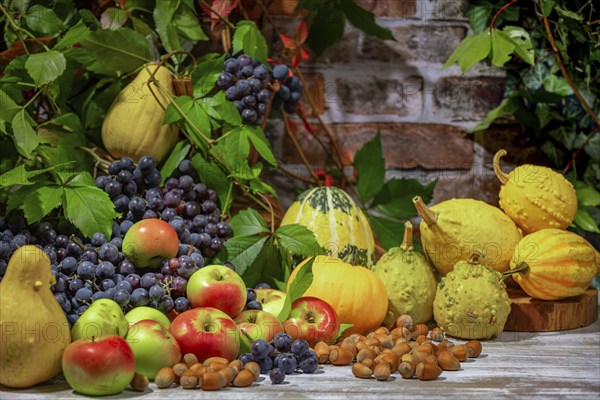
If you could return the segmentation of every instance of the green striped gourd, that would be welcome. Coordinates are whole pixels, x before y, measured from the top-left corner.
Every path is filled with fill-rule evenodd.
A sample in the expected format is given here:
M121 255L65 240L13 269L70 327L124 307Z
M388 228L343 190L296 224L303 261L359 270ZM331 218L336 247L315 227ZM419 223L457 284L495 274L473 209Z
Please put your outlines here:
M297 199L289 208L283 218L281 225L297 223L305 226L314 233L318 242L330 256L337 257L350 264L371 267L375 261L375 245L372 230L364 213L346 192L336 187L326 186L310 189L299 195Z

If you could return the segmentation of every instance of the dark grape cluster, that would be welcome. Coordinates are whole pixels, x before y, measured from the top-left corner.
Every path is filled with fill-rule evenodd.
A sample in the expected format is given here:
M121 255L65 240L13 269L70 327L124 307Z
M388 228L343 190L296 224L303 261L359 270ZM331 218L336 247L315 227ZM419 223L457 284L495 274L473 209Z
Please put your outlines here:
M247 124L258 124L266 113L268 108L272 93L271 87L272 77L271 73L267 67L256 60L245 54L241 54L236 57L229 57L225 59L223 71L218 78L216 83L219 88L225 91L225 95L228 100L234 102L241 115L243 122Z
M269 374L271 381L275 384L283 382L286 375L290 375L296 372L313 373L318 369L318 359L315 353L304 339L292 340L290 336L282 332L276 334L271 342L260 339L253 342L251 348L251 353L244 353L238 357L243 364L253 361L258 363L262 374Z
M247 288L247 295L246 304L244 309L257 310L262 310L262 304L257 299L257 294L255 289L269 289L272 287L266 283L259 283L253 288Z
M291 114L296 112L298 103L300 100L304 89L302 83L298 77L292 73L286 65L281 64L273 66L273 78L278 80L280 84L279 90L276 93L271 107L275 110L279 110L282 108L287 113Z

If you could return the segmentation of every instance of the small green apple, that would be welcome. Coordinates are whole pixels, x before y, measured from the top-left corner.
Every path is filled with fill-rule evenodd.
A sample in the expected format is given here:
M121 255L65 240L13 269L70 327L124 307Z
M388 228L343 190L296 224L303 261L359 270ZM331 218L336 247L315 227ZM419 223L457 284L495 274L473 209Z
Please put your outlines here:
M126 339L135 356L136 364L136 372L149 378L154 379L159 370L164 367L171 367L180 361L182 356L180 346L170 332L159 323L152 320L141 320L131 326Z
M282 291L274 289L255 289L256 295L256 299L262 306L262 310L272 314L277 317L283 308L285 301L286 293Z
M71 332L72 342L82 338L88 338L115 335L119 336L123 338L126 336L129 324L125 317L119 304L112 300L108 299L97 299L89 307L79 318L74 325Z
M153 320L161 324L164 329L169 330L171 323L169 319L165 314L158 310L154 308L145 306L140 306L134 308L125 314L125 317L130 325L132 325L142 320Z

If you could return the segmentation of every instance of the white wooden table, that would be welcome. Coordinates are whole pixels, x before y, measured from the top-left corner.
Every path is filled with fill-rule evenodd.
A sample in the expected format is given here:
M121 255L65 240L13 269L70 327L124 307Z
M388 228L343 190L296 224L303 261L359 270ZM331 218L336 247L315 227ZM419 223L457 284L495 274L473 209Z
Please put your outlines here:
M436 381L422 382L417 379L403 380L397 373L387 382L354 378L349 367L322 366L317 373L310 375L299 374L288 376L283 384L273 386L267 376L260 375L259 382L248 388L227 388L212 393L199 390L184 390L180 388L158 389L152 384L144 394L127 390L118 395L102 398L183 399L191 398L222 399L263 399L272 398L295 399L349 399L353 398L370 399L485 399L553 399L557 398L574 399L600 399L600 324L598 321L589 327L568 331L544 333L528 333L506 332L498 339L484 342L482 356L462 363L462 371L444 372ZM75 394L64 382L20 391L0 387L0 399L67 399L85 397Z

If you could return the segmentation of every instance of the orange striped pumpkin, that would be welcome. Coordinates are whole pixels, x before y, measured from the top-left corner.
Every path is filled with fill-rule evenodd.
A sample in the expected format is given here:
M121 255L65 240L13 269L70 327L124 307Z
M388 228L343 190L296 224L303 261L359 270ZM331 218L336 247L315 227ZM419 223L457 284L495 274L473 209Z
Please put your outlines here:
M511 263L511 269L504 274L512 274L514 279L527 294L535 298L545 300L556 300L579 295L587 289L597 272L598 264L596 257L596 252L592 245L579 235L565 230L551 228L537 231L522 238L516 248Z

